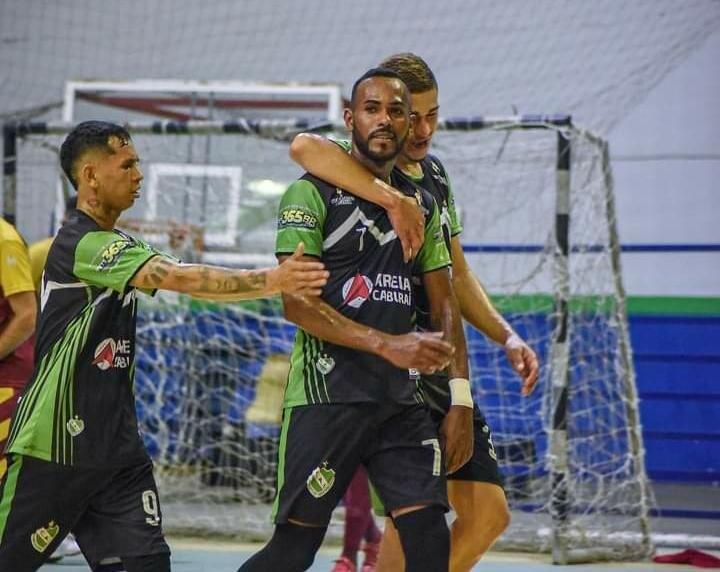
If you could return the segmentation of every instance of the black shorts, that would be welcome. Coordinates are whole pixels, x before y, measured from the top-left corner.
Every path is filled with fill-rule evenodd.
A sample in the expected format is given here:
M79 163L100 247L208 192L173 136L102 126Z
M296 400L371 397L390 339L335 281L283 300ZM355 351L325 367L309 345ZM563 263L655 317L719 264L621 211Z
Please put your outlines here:
M273 510L274 521L279 524L292 520L323 526L328 524L332 512L342 497L360 464L365 466L369 476L388 512L404 507L416 505L439 505L448 509L443 458L435 425L423 405L405 406L370 403L312 405L289 408L284 411L280 442L277 493Z
M69 532L73 532L86 559L92 565L109 556L130 557L170 552L162 534L161 513L150 461L124 468L103 470L69 467L21 455L11 455L7 474L0 486L0 570L19 572L36 570L46 560Z
M474 440L474 453L468 462L455 472L447 475L447 480L458 480L491 483L502 487L503 483L498 464L496 451L492 439L492 433L486 420L479 408L475 404L473 414ZM431 416L439 428L444 416L431 409Z

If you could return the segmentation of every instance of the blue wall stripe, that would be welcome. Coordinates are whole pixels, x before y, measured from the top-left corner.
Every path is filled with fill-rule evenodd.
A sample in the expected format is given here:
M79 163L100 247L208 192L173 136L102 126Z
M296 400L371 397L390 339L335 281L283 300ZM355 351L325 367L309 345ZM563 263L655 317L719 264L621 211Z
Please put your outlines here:
M642 253L700 252L720 252L720 244L699 244L627 244L621 245L621 252ZM463 251L470 253L536 253L545 251L545 245L521 244L463 244ZM601 245L571 245L570 251L576 253L588 252L590 253L603 251L605 247Z

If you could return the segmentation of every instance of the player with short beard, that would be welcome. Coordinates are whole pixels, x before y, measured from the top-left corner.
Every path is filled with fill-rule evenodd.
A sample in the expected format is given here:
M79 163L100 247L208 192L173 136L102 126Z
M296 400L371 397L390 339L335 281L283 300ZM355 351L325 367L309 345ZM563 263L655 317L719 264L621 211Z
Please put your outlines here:
M380 65L398 73L412 93L413 127L396 164L404 176L432 193L442 212L443 229L453 263L452 282L464 318L493 341L504 346L510 364L523 380L522 394L527 396L533 389L538 379L538 362L535 353L514 331L493 306L482 285L466 262L459 238L462 228L459 221L448 175L439 159L428 153L437 124L439 110L437 81L428 65L416 54L404 53L387 57ZM510 516L498 468L490 430L479 408L474 407L475 449L472 459L458 471L448 470L448 492L450 503L458 514L451 530L451 548L450 571L463 572L470 570L508 525ZM412 204L405 200L393 189L381 183L358 162L338 150L337 145L321 137L302 133L292 143L290 156L304 168L316 175L394 213L396 228L404 233L407 256L418 250L420 233L412 227L417 225L417 215ZM381 572L392 572L403 569L403 559L396 530L391 520L387 519L377 570ZM421 387L437 421L441 421L449 405L446 376L423 376ZM421 301L418 320L421 327L428 325L426 304Z
M273 510L276 527L270 542L239 569L243 572L295 572L309 568L324 537L331 514L360 464L364 465L399 532L408 571L447 571L450 539L444 517L447 505L438 433L419 394L413 368L432 373L448 366L457 378L467 378L467 358L463 331L448 272L449 255L442 236L437 206L430 195L393 172L394 159L401 150L409 129L409 92L395 72L373 68L354 84L350 108L345 110L345 123L352 132L350 154L386 184L395 184L403 194L419 202L425 213L424 244L413 262L407 262L385 211L307 173L291 185L281 200L276 250L281 261L301 239L306 245L305 255L323 260L331 275L319 301L284 295L285 316L298 325L285 399L280 444L277 496ZM471 407L452 407L448 452L450 463L459 466L471 455ZM411 278L415 274L422 276L428 296L432 327L453 344L442 341L439 333L414 333ZM388 295L390 291L408 293L407 298Z

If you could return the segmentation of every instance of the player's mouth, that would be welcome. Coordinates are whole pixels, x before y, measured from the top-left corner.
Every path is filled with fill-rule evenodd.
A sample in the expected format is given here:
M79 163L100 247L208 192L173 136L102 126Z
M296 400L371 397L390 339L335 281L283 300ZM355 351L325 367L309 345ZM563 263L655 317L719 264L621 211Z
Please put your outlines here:
M391 140L395 140L397 138L396 137L393 133L389 132L376 132L371 135L370 138L373 139Z
M430 139L426 139L424 140L415 140L410 143L410 149L417 151L426 151L428 148L430 143Z

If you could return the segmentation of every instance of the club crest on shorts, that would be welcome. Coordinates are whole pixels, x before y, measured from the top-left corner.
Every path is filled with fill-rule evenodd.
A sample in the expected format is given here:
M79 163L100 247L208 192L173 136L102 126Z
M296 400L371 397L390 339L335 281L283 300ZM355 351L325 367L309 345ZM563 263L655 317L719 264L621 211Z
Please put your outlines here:
M50 521L46 527L38 528L35 532L31 534L31 543L34 549L40 553L44 552L57 536L59 532L59 526L54 521Z
M329 374L335 367L335 363L334 359L326 354L324 354L317 358L316 364L316 368L321 374L325 375Z
M66 423L66 427L69 434L74 437L80 434L84 429L84 421L77 416L71 419Z
M335 471L327 466L327 460L322 465L316 468L310 475L307 480L307 489L315 498L319 498L327 494L334 484L335 480Z

